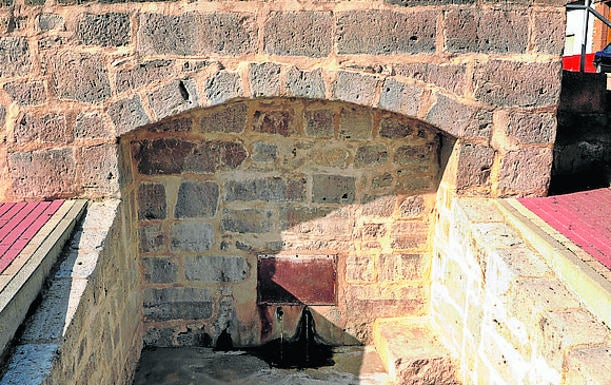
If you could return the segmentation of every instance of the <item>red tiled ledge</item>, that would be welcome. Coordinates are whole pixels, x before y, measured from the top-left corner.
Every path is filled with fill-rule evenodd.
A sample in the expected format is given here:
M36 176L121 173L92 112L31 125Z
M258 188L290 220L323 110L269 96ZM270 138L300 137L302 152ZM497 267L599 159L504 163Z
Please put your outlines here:
M0 203L0 353L4 351L19 326L23 321L30 306L38 294L45 279L77 222L85 210L86 200L52 200L54 201L32 202Z

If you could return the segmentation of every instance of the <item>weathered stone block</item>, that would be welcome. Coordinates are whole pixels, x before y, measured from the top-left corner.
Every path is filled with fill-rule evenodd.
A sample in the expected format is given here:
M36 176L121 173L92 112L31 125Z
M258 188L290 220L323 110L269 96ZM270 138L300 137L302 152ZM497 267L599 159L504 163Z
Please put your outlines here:
M223 209L221 228L224 231L229 231L239 233L263 233L270 232L273 228L272 211L253 209L245 209L239 210Z
M83 188L92 196L114 196L119 193L119 185L118 144L101 144L83 148L80 153L79 166L81 170L81 183Z
M143 62L135 65L133 68L119 70L116 74L115 79L115 85L118 93L139 88L153 82L161 80L170 76L174 73L174 60L166 60L158 59Z
M411 135L414 131L418 123L415 121L404 119L398 119L394 118L382 118L380 121L380 125L379 134L381 137L393 139L403 138Z
M306 110L304 113L304 122L306 135L313 137L330 138L334 138L334 112L330 110Z
M291 207L282 208L280 211L280 228L283 230L289 230L298 233L303 233L311 231L311 227L307 223L312 223L319 219L324 218L332 212L332 209L315 207Z
M278 96L280 88L280 76L281 66L277 64L269 62L263 63L253 63L249 64L249 80L251 93L253 97Z
M370 109L358 107L346 107L341 110L340 116L339 133L339 138L350 139L372 139L373 121L373 117Z
M566 30L565 26L566 20L566 10L560 7L554 10L546 8L534 13L533 32L532 31L534 45L533 49L538 52L545 53L558 56L562 54L564 47ZM559 21L556 23L548 23L549 19Z
M466 143L461 146L458 154L458 158L456 184L457 189L480 188L488 188L490 181L490 172L494 159L494 151L492 148L476 144Z
M176 252L184 251L185 252L200 252L209 250L215 241L215 234L213 226L209 223L204 222L183 221L172 224L170 231L170 247L171 251Z
M371 188L375 190L375 189L379 189L386 188L392 186L393 178L392 174L388 173L384 173L384 174L374 176L371 181Z
M312 200L315 203L324 203L349 204L354 202L356 193L356 178L351 176L331 175L317 174L319 175L313 175Z
M144 346L165 347L169 347L174 346L174 340L173 342L174 332L174 328L165 328L149 327L145 332L143 339Z
M428 224L421 221L407 221L403 222L398 222L393 225L391 232L391 245L395 250L400 249L418 249L426 247L428 236Z
M561 65L560 61L548 63L527 63L499 60L492 60L476 67L474 77L474 96L483 102L499 106L523 106L521 107L556 105L559 99L560 87Z
M68 129L65 116L57 114L48 114L41 117L28 114L24 114L15 126L14 131L15 139L16 143L21 144L35 141L47 143L71 143L73 139L72 131Z
M603 347L581 348L572 350L567 354L566 363L567 370L565 379L567 384L579 384L606 385L609 379L609 374L611 370L611 346L605 346Z
M80 16L76 28L75 37L81 43L87 45L93 45L105 47L117 47L129 44L131 40L131 26L130 15L125 13L90 14L86 13Z
M185 258L185 275L187 280L195 281L214 282L230 282L234 283L243 281L249 276L249 266L245 258L234 256L195 256Z
M84 102L95 103L102 102L110 96L110 84L108 74L99 55L95 54L66 52L52 59L52 74L57 94L60 99L73 100Z
M186 181L181 183L179 188L177 201L174 213L174 218L184 218L213 217L216 215L219 195L219 186L213 182L194 182Z
M421 216L425 212L426 208L423 196L409 196L402 200L399 205L399 214L401 218L417 218Z
M405 166L412 165L418 168L423 167L424 169L428 169L430 163L436 163L436 146L432 143L427 143L425 144L409 144L398 147L395 151L393 158L393 162L398 165Z
M388 77L383 84L378 107L391 111L400 113L405 115L416 116L424 90L422 87L415 85L398 82L397 80Z
M60 197L75 194L77 187L74 179L76 166L72 148L59 148L29 152L17 152L8 154L8 164L9 174L12 180L12 187L14 194L20 198L35 198L40 199Z
M346 280L349 282L373 282L375 276L374 269L374 256L366 255L362 255L354 256L348 256L346 263Z
M174 258L169 258L147 257L142 259L143 275L144 280L150 283L175 283L177 279L178 266Z
M466 65L442 65L427 63L414 63L412 64L394 64L393 68L396 74L418 80L423 82L437 85L458 95L463 95L465 91L466 81Z
M388 149L385 145L381 144L371 145L359 147L356 152L355 157L354 163L355 167L369 167L378 166L386 163L389 157Z
M182 287L178 288L145 289L143 295L144 317L146 321L161 321L185 319L207 319L212 315L213 301L208 288L197 288Z
M0 77L24 76L29 73L31 65L31 60L29 52L29 45L27 39L24 37L2 37L0 40Z
M507 118L507 125L505 128L505 133L508 137L516 139L521 143L553 143L556 131L556 121L555 114L549 113L527 113L511 112Z
M235 133L240 133L244 131L247 117L248 106L244 103L233 103L223 106L220 110L216 110L203 117L200 122L200 130L205 133L212 132Z
M140 183L138 190L138 220L166 219L167 212L166 193L164 184L158 183Z
M288 202L303 201L306 193L306 179L302 177L291 179L285 179L278 177L269 177L260 179L244 180L231 180L226 182L224 188L226 201L234 201L238 200L245 201L249 201L258 200L270 202Z
M42 13L36 17L36 25L38 29L42 31L61 30L65 30L64 18L57 14Z
M44 82L40 81L33 81L31 82L14 82L6 83L3 88L6 93L8 93L15 102L20 105L36 105L44 103L46 96Z
M243 95L243 90L239 73L233 73L226 71L220 71L206 81L204 91L208 100L211 105L217 105Z
M113 130L105 123L100 115L96 113L79 113L74 124L73 134L74 138L81 139L87 139L112 138L115 136Z
M331 144L318 146L312 149L309 153L312 163L318 166L340 168L345 168L350 164L353 157L353 152L350 150L336 143L329 143Z
M433 125L439 127L450 134L456 137L464 137L478 110L477 108L463 103L459 101L437 93L435 102L429 111L426 116L426 121ZM448 115L453 118L448 119Z
M500 191L507 194L520 194L535 193L544 194L549 186L551 166L553 159L553 151L548 148L524 148L524 149L505 153L501 160L500 169L498 180L498 186Z
M436 187L438 180L438 176L434 173L427 174L422 172L423 171L412 168L400 169L396 171L396 189L402 190L419 191L431 191Z
M117 101L117 102L110 104L107 111L116 127L118 135L121 135L150 122L149 118L143 108L140 99L138 95L134 95L133 97Z
M476 52L505 54L506 53L525 53L528 46L528 39L529 17L527 9L504 10L496 9L488 10L460 8L447 11L445 15L445 47L450 52Z
M253 131L268 134L276 134L284 136L289 136L295 133L296 129L294 121L293 112L291 111L255 111L252 126Z
M257 34L257 27L255 21L251 16L235 13L224 13L202 14L194 12L190 12L175 16L167 16L159 14L145 13L139 15L138 50L144 54L197 55L215 53L236 56L254 52L256 48Z
M277 55L301 56L316 57L324 57L330 54L333 45L332 36L332 16L330 12L273 12L265 23L264 32L264 49L268 54Z
M332 89L332 98L338 100L354 103L367 106L373 106L378 80L375 76L342 71L338 73L337 78L333 84Z
M166 249L166 237L162 229L161 225L157 224L151 225L142 225L142 223L139 227L139 251L144 253L149 252L155 252L162 251Z
M258 142L253 145L253 154L251 155L251 159L256 162L272 162L276 160L278 156L278 148L276 145L262 142Z
M165 133L172 132L185 132L190 131L193 125L193 119L189 116L180 116L176 118L165 119L153 125L147 127L147 131L152 132L161 132Z
M336 44L338 54L386 54L435 52L435 46L437 13L431 10L413 11L403 13L381 10L371 10L369 11L359 11L343 12L338 14Z
M148 98L149 103L158 119L174 115L180 112L191 109L198 106L199 100L197 93L196 85L194 79L184 79L182 80L176 80L155 89L149 93Z
M286 73L286 92L288 96L293 96L316 99L316 98L321 99L325 97L326 90L321 69L318 69L310 71L302 71L292 66Z

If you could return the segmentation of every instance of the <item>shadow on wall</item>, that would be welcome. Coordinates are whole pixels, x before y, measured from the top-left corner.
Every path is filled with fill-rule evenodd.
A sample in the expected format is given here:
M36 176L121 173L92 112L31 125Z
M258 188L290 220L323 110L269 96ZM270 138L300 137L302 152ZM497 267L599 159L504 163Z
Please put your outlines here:
M256 346L286 336L296 336L307 304L318 337L330 345L347 345L371 342L371 327L376 318L426 314L429 298L430 249L429 242L436 192L447 161L445 155L455 142L421 121L396 114L343 103L289 99L262 99L229 103L218 107L191 111L122 136L123 169L129 176L123 193L137 196L140 259L143 276L145 346L213 346L228 338L233 346ZM261 277L257 268L263 257L275 261L267 279L279 285L286 295L276 300L261 301ZM322 280L326 271L335 281L324 286L312 281L311 299L303 301L304 284L292 282L290 276L307 276L309 280ZM308 270L290 270L305 260L313 261ZM288 269L280 280L277 262ZM324 290L335 290L330 298Z

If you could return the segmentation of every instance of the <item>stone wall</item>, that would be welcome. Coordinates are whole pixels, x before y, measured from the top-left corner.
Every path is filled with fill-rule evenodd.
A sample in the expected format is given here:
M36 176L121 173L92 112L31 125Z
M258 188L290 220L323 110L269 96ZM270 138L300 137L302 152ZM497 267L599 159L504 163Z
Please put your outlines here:
M295 99L261 99L257 101L235 102L211 109L192 111L133 132L123 138L134 175L131 188L138 195L139 245L144 286L145 343L163 346L213 344L223 330L229 331L236 345L255 345L280 336L273 306L257 306L257 254L322 254L337 255L337 305L314 307L320 334L331 343L340 344L369 341L373 319L401 314L424 314L427 305L430 260L428 238L435 193L442 172L440 133L422 122L395 114L349 104ZM284 332L292 335L301 307L285 307Z
M240 1L99 2L7 0L0 9L0 69L0 123L3 140L0 149L0 195L6 199L83 196L94 198L119 195L120 172L117 168L116 138L134 129L189 109L221 104L236 97L253 98L265 96L314 98L349 102L415 117L461 139L456 148L458 165L455 186L458 191L492 195L544 195L548 185L556 123L554 117L560 89L560 55L563 45L564 1L540 1L499 4L495 2L411 1L382 0L363 2L333 1L326 2ZM548 20L557 21L550 30Z

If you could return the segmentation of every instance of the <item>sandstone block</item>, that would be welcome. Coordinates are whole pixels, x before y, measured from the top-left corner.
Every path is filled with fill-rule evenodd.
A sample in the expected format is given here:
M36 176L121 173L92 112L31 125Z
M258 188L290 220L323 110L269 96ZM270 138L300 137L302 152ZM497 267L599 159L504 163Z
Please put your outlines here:
M173 258L146 257L142 259L143 275L144 280L150 283L175 283L177 279L178 266L176 262Z
M560 8L555 10L547 8L534 14L533 32L534 50L538 52L554 55L562 55L565 39L565 27L563 27L562 23L551 23L546 26L546 21L551 19L561 21L566 20L566 11Z
M547 148L526 148L521 150L513 151L506 153L501 160L500 170L498 182L498 186L501 192L511 194L525 194L533 192L542 194L546 192L549 185L550 177L550 172L553 159L553 153L551 149Z
M464 143L458 153L458 160L456 185L457 189L482 188L486 189L490 182L490 172L494 159L494 151L492 148L476 144Z
M418 168L428 169L430 162L434 162L436 157L436 146L432 143L425 144L410 144L401 146L396 149L393 158L394 163L401 166L407 166L412 165Z
M217 105L243 95L243 91L239 74L226 71L219 71L218 73L206 81L204 91L208 100L211 105Z
M356 193L356 178L351 176L331 175L318 174L313 176L312 199L313 203L349 204L354 202Z
M396 64L392 66L396 74L418 80L423 82L437 85L458 95L463 95L466 84L466 65L441 65L426 63L416 63L414 64Z
M219 195L219 187L216 183L208 181L204 182L195 182L185 181L179 186L178 196L174 213L174 218L185 218L214 217L216 214Z
M185 275L187 280L195 281L214 282L230 282L234 283L243 281L249 276L249 266L244 257L230 256L194 256L185 258Z
M258 142L253 145L253 152L251 156L251 159L256 162L272 162L276 160L278 156L278 148L276 145L262 142Z
M389 157L389 152L386 146L382 144L375 145L371 145L359 147L356 152L355 157L354 163L355 167L369 167L378 166L386 163Z
M15 195L21 198L35 198L40 199L53 198L75 194L77 188L74 178L76 166L72 148L60 148L28 152L16 152L8 155L8 164L9 174L12 180L12 188Z
M138 190L138 219L142 220L165 219L167 214L166 192L164 184L158 183L140 183Z
M42 81L34 81L30 82L14 82L6 83L3 88L6 93L8 93L15 102L20 105L36 105L44 103L46 98L46 94L44 84Z
M571 350L567 355L567 363L566 384L573 384L588 383L594 385L606 385L609 381L609 374L611 371L611 347L608 346L604 347L582 348Z
M200 130L205 133L212 132L235 133L240 133L244 131L247 117L247 105L244 103L232 103L222 107L220 110L216 110L203 117L200 122Z
M158 59L154 60L145 61L136 65L132 68L119 70L116 74L115 81L115 85L118 93L139 88L153 82L161 80L170 76L174 73L174 60Z
M145 321L161 321L185 319L207 319L212 315L213 301L208 289L204 288L200 288L180 287L181 288L145 289L143 295L144 317Z
M29 52L29 45L27 39L24 37L0 37L0 77L24 76L24 75L28 74L31 66L31 60Z
M167 347L174 346L174 328L168 328L150 327L146 329L143 339L144 346Z
M3 127L6 121L6 108L2 105L0 105L0 127Z
M215 234L213 226L209 223L203 222L182 221L172 224L170 230L170 249L174 252L193 252L195 253L209 250L215 242Z
M526 113L512 112L509 117L505 132L507 136L515 139L522 143L553 143L556 131L556 119L554 114L548 113Z
M149 252L154 252L163 251L166 247L166 237L162 229L161 225L157 224L149 225L142 225L142 223L139 227L139 251L144 253Z
M374 256L366 255L360 255L356 256L352 255L347 257L346 264L346 280L349 282L373 282L375 276L374 273Z
M332 39L332 16L330 12L273 12L265 22L264 33L264 49L268 54L277 55L319 57L326 57L331 51L333 42Z
M106 47L117 47L127 45L131 42L131 26L130 15L125 13L116 13L94 14L85 13L80 16L76 28L75 37L81 43L85 45L92 45Z
M135 95L130 98L123 99L110 104L107 111L113 122L117 130L117 134L121 135L149 123L150 120L143 108L140 99L138 95Z
M306 181L304 177L298 177L294 179L286 179L278 177L269 177L249 180L230 180L226 182L224 188L226 201L251 201L258 200L270 202L288 202L303 201L306 193Z
M119 193L119 183L118 144L101 144L83 148L80 154L79 166L81 170L81 183L84 189L89 192L92 196L114 196Z
M273 63L267 62L265 63L253 63L249 64L249 80L251 93L253 97L265 97L278 96L280 88L280 73L281 69L280 65Z
M378 80L375 76L342 71L338 73L337 78L333 84L332 89L332 98L338 100L369 106L373 106L376 88L377 88Z
M370 109L354 106L342 108L340 115L339 133L339 137L345 139L372 139L373 123L373 117Z
M437 93L435 102L429 111L426 116L426 121L433 125L439 127L450 134L456 137L464 137L469 126L472 122L474 117L478 111L476 107L466 105L461 102ZM453 118L448 119L449 115Z
M403 222L398 222L394 224L391 230L391 245L395 250L400 249L417 249L426 247L428 236L428 224L421 221L407 221Z
M147 131L152 132L161 132L165 133L172 132L185 132L190 131L193 125L193 119L189 116L178 116L180 117L165 119L147 127Z
M289 136L297 132L294 121L293 112L291 111L255 111L253 119L253 123L252 127L253 131L268 134L275 134L285 136Z
M183 111L191 109L198 106L198 98L195 81L192 79L185 79L181 80L176 80L155 89L149 93L148 98L149 103L158 119L173 115Z
M393 179L393 175L389 173L383 173L383 174L372 177L371 182L371 188L375 190L375 189L379 189L386 188L392 186Z
M396 189L414 191L431 191L435 188L437 181L437 176L433 174L426 174L419 170L412 168L408 168L406 169L400 169L396 171Z
M385 54L408 53L422 53L435 51L436 26L436 11L425 10L403 13L381 10L372 10L368 11L352 11L338 14L336 44L338 54Z
M77 117L74 125L73 134L74 138L79 139L84 139L113 138L114 134L111 128L105 123L100 115L96 113L80 113Z
M280 228L283 230L289 230L297 233L310 231L312 227L306 224L309 223L313 224L318 219L324 218L332 212L332 209L316 207L298 207L291 206L280 209ZM303 230L307 227L306 231Z
M424 213L426 209L424 199L422 196L415 195L417 196L409 196L404 199L400 202L399 209L399 214L401 218L418 218Z
M412 134L417 126L417 122L413 120L389 118L387 117L380 120L380 124L379 135L384 138L397 139L406 137Z
M65 116L58 114L47 114L40 117L25 113L18 121L14 128L15 142L19 144L23 144L35 141L46 143L71 143L73 139L72 131L68 129Z
M263 233L270 232L273 228L272 212L267 210L251 209L234 210L230 209L223 209L221 227L223 231L227 231L239 233Z
M405 115L416 116L424 90L422 87L414 85L402 83L392 78L387 78L382 85L382 91L379 102L378 107L391 111L400 113Z
M321 99L325 97L326 90L323 78L322 77L322 71L318 69L310 71L302 71L292 66L286 73L286 84L285 84L287 95L292 96L316 99L317 98Z
M304 113L304 122L306 135L313 137L330 138L334 138L334 124L333 120L334 116L334 112L330 110L306 110Z
M57 94L60 99L81 101L82 102L97 103L102 102L110 96L110 84L108 74L103 62L98 54L78 53L66 52L52 59L52 74Z
M65 30L65 26L64 19L62 16L56 14L42 13L36 17L36 25L38 29L42 31L61 30Z

